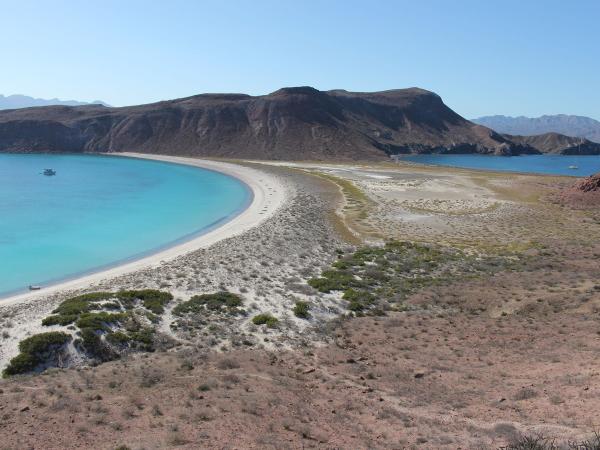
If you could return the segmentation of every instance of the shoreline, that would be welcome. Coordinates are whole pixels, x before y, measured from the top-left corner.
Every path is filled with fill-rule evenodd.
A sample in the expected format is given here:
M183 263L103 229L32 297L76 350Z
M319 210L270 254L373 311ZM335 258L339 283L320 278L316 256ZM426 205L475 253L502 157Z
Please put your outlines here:
M223 239L237 235L256 226L269 217L286 199L285 189L275 178L262 171L234 163L192 158L161 155L152 155L129 152L122 152L111 156L144 159L186 165L215 171L237 179L246 185L250 192L251 197L248 206L230 219L214 228L206 231L201 230L199 234L188 239L184 236L175 242L167 247L132 260L118 261L109 267L69 278L36 291L23 292L0 297L0 305L6 306L40 297L51 295L64 290L82 289L88 286L106 279L123 275L136 271L156 266L193 251L207 247Z

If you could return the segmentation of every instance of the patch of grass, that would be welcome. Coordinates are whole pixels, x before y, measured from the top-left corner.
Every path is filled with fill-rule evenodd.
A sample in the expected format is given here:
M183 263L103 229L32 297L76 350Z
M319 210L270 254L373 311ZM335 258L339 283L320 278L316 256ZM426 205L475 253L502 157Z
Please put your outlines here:
M310 307L310 303L303 301L297 301L293 309L293 312L295 316L303 319L306 319L310 317L309 311Z
M279 321L278 319L270 314L266 313L262 313L264 314L259 314L253 317L252 319L252 323L256 325L266 325L271 328L276 327Z
M242 298L235 294L223 291L212 294L206 294L193 296L190 300L181 303L173 309L173 314L177 316L181 316L185 314L207 312L217 312L229 314L237 314L243 312L239 307L243 304Z
M3 372L3 377L30 372L45 361L49 353L60 348L72 339L71 335L63 332L47 332L34 335L20 342L19 345L20 354L11 360Z

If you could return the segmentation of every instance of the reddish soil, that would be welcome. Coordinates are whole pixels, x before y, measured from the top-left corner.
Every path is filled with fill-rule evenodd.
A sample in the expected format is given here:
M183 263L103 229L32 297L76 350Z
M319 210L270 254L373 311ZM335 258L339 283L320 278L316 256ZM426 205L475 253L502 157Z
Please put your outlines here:
M226 353L210 353L189 348L170 353L141 356L88 369L59 371L0 383L0 433L3 447L50 449L79 448L112 449L124 445L131 449L176 447L190 448L496 448L509 442L520 433L541 433L561 440L584 437L599 427L600 389L597 356L600 351L600 244L586 246L553 244L554 250L538 250L524 270L427 289L409 298L410 311L383 316L341 320L322 332L330 337L330 344L321 348L273 353L251 349Z

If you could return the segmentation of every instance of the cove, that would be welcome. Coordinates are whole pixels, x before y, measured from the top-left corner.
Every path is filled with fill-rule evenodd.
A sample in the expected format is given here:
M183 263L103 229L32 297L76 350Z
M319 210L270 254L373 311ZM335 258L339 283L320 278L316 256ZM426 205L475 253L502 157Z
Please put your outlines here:
M26 290L29 285L46 285L100 270L148 255L216 228L242 212L252 201L252 193L246 184L235 178L218 172L185 165L125 157L80 155L0 154L0 297ZM55 169L56 176L45 176L41 173L47 168Z

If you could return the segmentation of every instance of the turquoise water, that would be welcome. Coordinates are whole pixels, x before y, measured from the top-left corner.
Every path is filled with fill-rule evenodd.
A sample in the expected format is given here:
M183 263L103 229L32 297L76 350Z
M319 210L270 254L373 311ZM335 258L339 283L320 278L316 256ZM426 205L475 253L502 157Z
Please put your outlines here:
M431 155L418 155L402 156L399 160L406 160L418 163L475 169L484 169L489 170L564 175L583 177L600 172L600 156L541 155L527 155L510 157L502 156L474 155L447 155L433 154ZM579 169L569 169L572 165L577 166Z
M74 155L26 155L0 154L0 295L17 292L32 284L44 285L142 256L211 229L238 214L250 203L252 193L247 186L238 180L220 173L183 165L121 157ZM49 177L40 174L45 167L57 170L57 176Z

